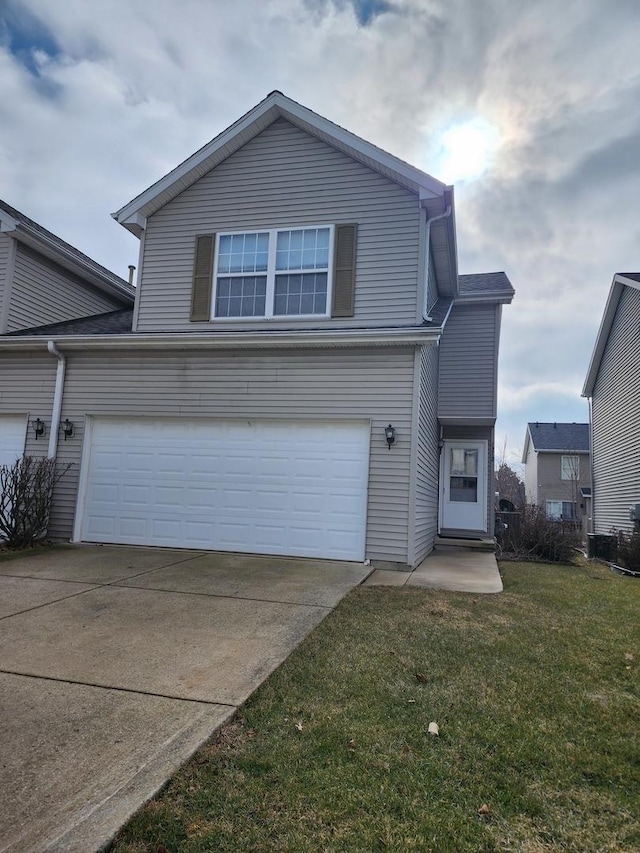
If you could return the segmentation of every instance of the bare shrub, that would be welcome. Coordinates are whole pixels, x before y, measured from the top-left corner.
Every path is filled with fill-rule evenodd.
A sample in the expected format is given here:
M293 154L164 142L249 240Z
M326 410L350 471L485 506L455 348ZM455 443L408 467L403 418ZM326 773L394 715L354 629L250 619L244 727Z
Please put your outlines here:
M55 485L71 466L71 463L58 470L55 460L25 456L13 464L0 466L0 538L11 548L25 548L33 545L36 541L45 537L47 532L51 508L53 489Z
M630 534L626 534L622 531L616 531L615 563L634 572L640 572L640 530L636 530Z
M575 550L580 544L580 539L577 533L565 530L561 523L548 519L542 507L526 505L500 536L500 545L503 552L512 554L520 559L540 559L552 562L571 563L575 556Z

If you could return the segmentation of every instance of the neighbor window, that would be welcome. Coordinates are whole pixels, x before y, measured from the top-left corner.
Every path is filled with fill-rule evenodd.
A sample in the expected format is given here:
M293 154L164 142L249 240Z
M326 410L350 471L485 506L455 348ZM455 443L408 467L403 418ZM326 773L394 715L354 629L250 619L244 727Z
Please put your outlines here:
M561 458L561 479L566 480L578 480L580 475L579 472L579 457L575 455L563 455Z
M574 503L570 501L552 500L546 500L546 514L548 519L557 521L566 520L575 520L575 507Z
M219 235L215 256L214 289L214 317L219 318L294 316L327 316L330 285L329 263L334 229L330 226L306 228L273 230Z

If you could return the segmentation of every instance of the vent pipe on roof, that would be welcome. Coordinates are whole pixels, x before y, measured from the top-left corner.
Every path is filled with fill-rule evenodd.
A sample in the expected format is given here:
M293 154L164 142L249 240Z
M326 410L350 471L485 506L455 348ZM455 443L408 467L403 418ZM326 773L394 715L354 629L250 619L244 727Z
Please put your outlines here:
M129 285L133 285L133 279L136 268L134 265L130 264L129 266L128 264L129 274L128 281Z

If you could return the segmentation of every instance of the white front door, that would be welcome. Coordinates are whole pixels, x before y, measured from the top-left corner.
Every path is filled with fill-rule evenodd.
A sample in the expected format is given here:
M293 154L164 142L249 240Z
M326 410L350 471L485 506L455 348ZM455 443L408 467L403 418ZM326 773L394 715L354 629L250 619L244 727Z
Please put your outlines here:
M440 527L453 530L486 531L487 475L487 442L445 441L443 449L441 481Z

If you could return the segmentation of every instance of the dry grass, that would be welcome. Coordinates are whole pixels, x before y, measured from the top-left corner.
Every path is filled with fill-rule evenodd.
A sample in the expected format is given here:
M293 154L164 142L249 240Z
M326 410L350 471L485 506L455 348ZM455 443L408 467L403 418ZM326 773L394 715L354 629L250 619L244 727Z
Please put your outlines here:
M410 589L360 588L347 598L248 702L243 711L194 756L157 799L145 806L118 837L113 849L119 853L179 851L399 851L576 851L637 851L640 847L638 796L640 790L638 677L640 581L615 575L596 563L575 567L509 563L502 567L506 592L498 596L478 596ZM440 725L440 737L427 734L432 719ZM477 814L484 803L489 812Z

